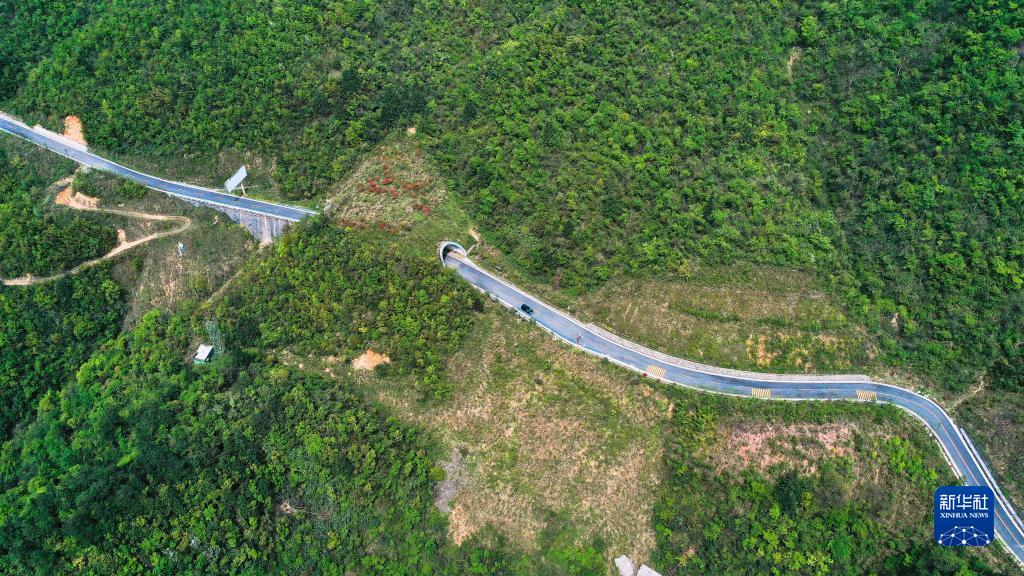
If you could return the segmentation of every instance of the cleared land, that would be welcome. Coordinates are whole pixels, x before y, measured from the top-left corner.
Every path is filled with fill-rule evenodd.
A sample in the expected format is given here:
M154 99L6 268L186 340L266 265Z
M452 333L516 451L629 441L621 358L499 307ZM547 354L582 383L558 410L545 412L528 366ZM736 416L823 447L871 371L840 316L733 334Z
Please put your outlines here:
M187 300L199 301L207 298L232 278L246 258L257 249L256 243L245 229L231 221L227 216L208 208L196 208L157 192L151 191L104 173L94 171L77 175L75 187L95 197L104 205L116 206L116 210L159 215L171 219L189 219L191 226L172 236L161 236L128 253L127 257L118 260L113 271L115 278L130 291L124 326L130 326L147 311L155 308L170 309ZM185 245L185 255L179 258L177 249L178 241ZM147 234L145 230L129 230L129 234Z
M706 514L717 515L725 522L745 509L744 497L727 497L731 492L752 490L750 482L775 482L787 472L836 482L835 501L870 519L872 529L896 542L927 541L930 533L930 496L936 485L952 480L951 473L924 428L896 409L866 405L780 404L708 396L650 383L564 345L498 307L489 304L461 351L451 358L446 372L451 390L445 400L423 400L410 381L358 370L338 358L305 358L293 361L331 376L350 373L369 395L391 407L400 418L424 426L440 439L449 458L438 463L448 478L439 495L438 507L448 513L450 539L457 544L473 536L505 539L528 551L542 552L551 531L570 533L579 545L601 541L611 575L611 558L624 553L639 561L661 558L655 511L674 469L666 454L680 444L695 446L684 461L706 483L704 500L714 511L678 507L680 522L693 521L687 538L700 542ZM899 552L900 547L885 545L871 549L880 558ZM998 563L1006 559L981 551L990 561ZM692 424L694 418L707 420L707 427ZM711 553L697 548L693 556Z

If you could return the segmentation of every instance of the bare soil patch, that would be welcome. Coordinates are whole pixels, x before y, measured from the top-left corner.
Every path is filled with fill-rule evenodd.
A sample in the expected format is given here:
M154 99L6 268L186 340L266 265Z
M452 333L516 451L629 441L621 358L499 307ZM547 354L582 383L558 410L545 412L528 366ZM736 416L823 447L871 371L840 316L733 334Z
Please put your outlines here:
M850 423L778 425L758 422L743 422L720 426L717 432L718 440L708 453L712 462L718 472L738 472L751 467L764 472L781 463L810 475L816 471L815 463L821 459L844 456L853 451L854 428Z
M372 370L378 365L391 362L390 356L376 352L371 349L367 349L365 352L353 360L352 365L353 369L358 370Z
M793 73L793 67L796 62L801 58L802 54L802 50L798 47L793 47L790 52L787 62L786 66L787 70L787 77L792 81Z
M59 192L54 199L55 204L75 209L88 211L97 210L99 205L99 199L74 191L72 187L68 186Z
M87 145L84 135L82 121L76 116L70 115L64 118L64 128L63 135L71 140L83 145Z
M445 472L445 479L438 483L435 493L435 506L443 513L448 514L452 512L451 502L466 481L466 468L460 450L456 447L452 447L449 459L440 465Z

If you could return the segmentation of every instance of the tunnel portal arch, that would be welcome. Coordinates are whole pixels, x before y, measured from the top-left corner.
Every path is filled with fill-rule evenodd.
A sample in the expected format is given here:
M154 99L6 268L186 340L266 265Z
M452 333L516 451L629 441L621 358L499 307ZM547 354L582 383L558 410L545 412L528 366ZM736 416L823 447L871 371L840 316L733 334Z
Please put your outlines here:
M458 243L453 241L443 241L439 243L438 253L440 261L444 266L444 260L448 253L454 251L465 256L467 253L466 249Z

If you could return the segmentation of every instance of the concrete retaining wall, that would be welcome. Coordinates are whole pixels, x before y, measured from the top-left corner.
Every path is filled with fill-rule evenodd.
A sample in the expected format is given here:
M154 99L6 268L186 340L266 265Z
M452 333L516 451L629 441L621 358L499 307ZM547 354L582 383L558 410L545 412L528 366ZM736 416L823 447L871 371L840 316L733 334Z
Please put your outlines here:
M224 213L235 222L245 227L259 242L271 242L285 233L290 221L252 212L247 210L228 208L221 205L208 203L190 197L174 196L192 205L209 207Z

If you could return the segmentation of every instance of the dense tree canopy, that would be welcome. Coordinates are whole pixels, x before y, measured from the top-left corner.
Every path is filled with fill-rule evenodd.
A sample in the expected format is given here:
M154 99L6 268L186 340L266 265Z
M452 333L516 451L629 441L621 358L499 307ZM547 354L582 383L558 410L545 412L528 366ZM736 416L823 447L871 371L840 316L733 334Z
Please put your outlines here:
M11 278L29 273L43 275L64 271L85 260L102 255L115 246L116 236L114 229L93 218L64 209L48 206L43 190L48 183L42 182L21 157L11 156L0 149L0 278Z
M346 171L355 155L388 132L414 120L428 137L448 181L491 240L534 274L555 277L570 288L589 288L619 274L668 274L691 261L752 261L818 270L846 300L850 314L872 327L889 363L908 364L956 389L986 370L1001 386L1019 386L1024 268L1020 214L1024 131L1021 60L1024 15L1009 2L894 1L570 4L559 2L480 3L464 7L438 2L191 2L153 3L130 0L87 8L53 3L8 3L4 10L22 24L0 30L6 61L1 98L23 114L47 116L76 113L83 117L91 140L100 147L150 154L246 148L274 158L281 192L292 197L317 196Z
M240 348L282 350L352 359L370 348L390 356L398 372L416 371L425 395L443 395L446 388L441 375L445 358L457 349L471 321L471 311L481 309L481 295L441 266L435 258L414 258L383 239L368 239L362 234L332 226L326 217L307 222L274 245L272 256L254 262L219 305L217 310L227 342Z
M327 571L352 569L391 574L412 574L433 561L436 519L429 513L432 463L422 438L412 430L364 405L357 397L325 380L270 366L245 373L246 385L236 387L218 370L193 371L180 356L190 336L183 324L154 314L145 317L139 327L104 346L79 372L72 385L42 398L36 421L0 454L0 554L6 567L17 572L133 574L188 571L226 573Z
M89 356L98 344L117 335L124 304L125 291L112 280L106 267L96 267L73 277L33 287L0 287L0 438L6 438L15 424L34 413L36 402L43 392L60 388Z
M885 349L897 363L907 360L926 374L946 376L949 383L962 383L990 365L1020 364L1024 336L1024 170L1020 167L1024 152L1024 66L1020 57L1024 31L1024 12L1007 4L962 1L905 6L901 3L822 5L807 17L816 21L814 35L803 40L807 65L796 73L798 100L819 109L818 140L828 145L813 147L833 210L842 222L840 266L833 274L851 303L882 335ZM996 385L1024 387L1021 377L997 368L991 372Z

